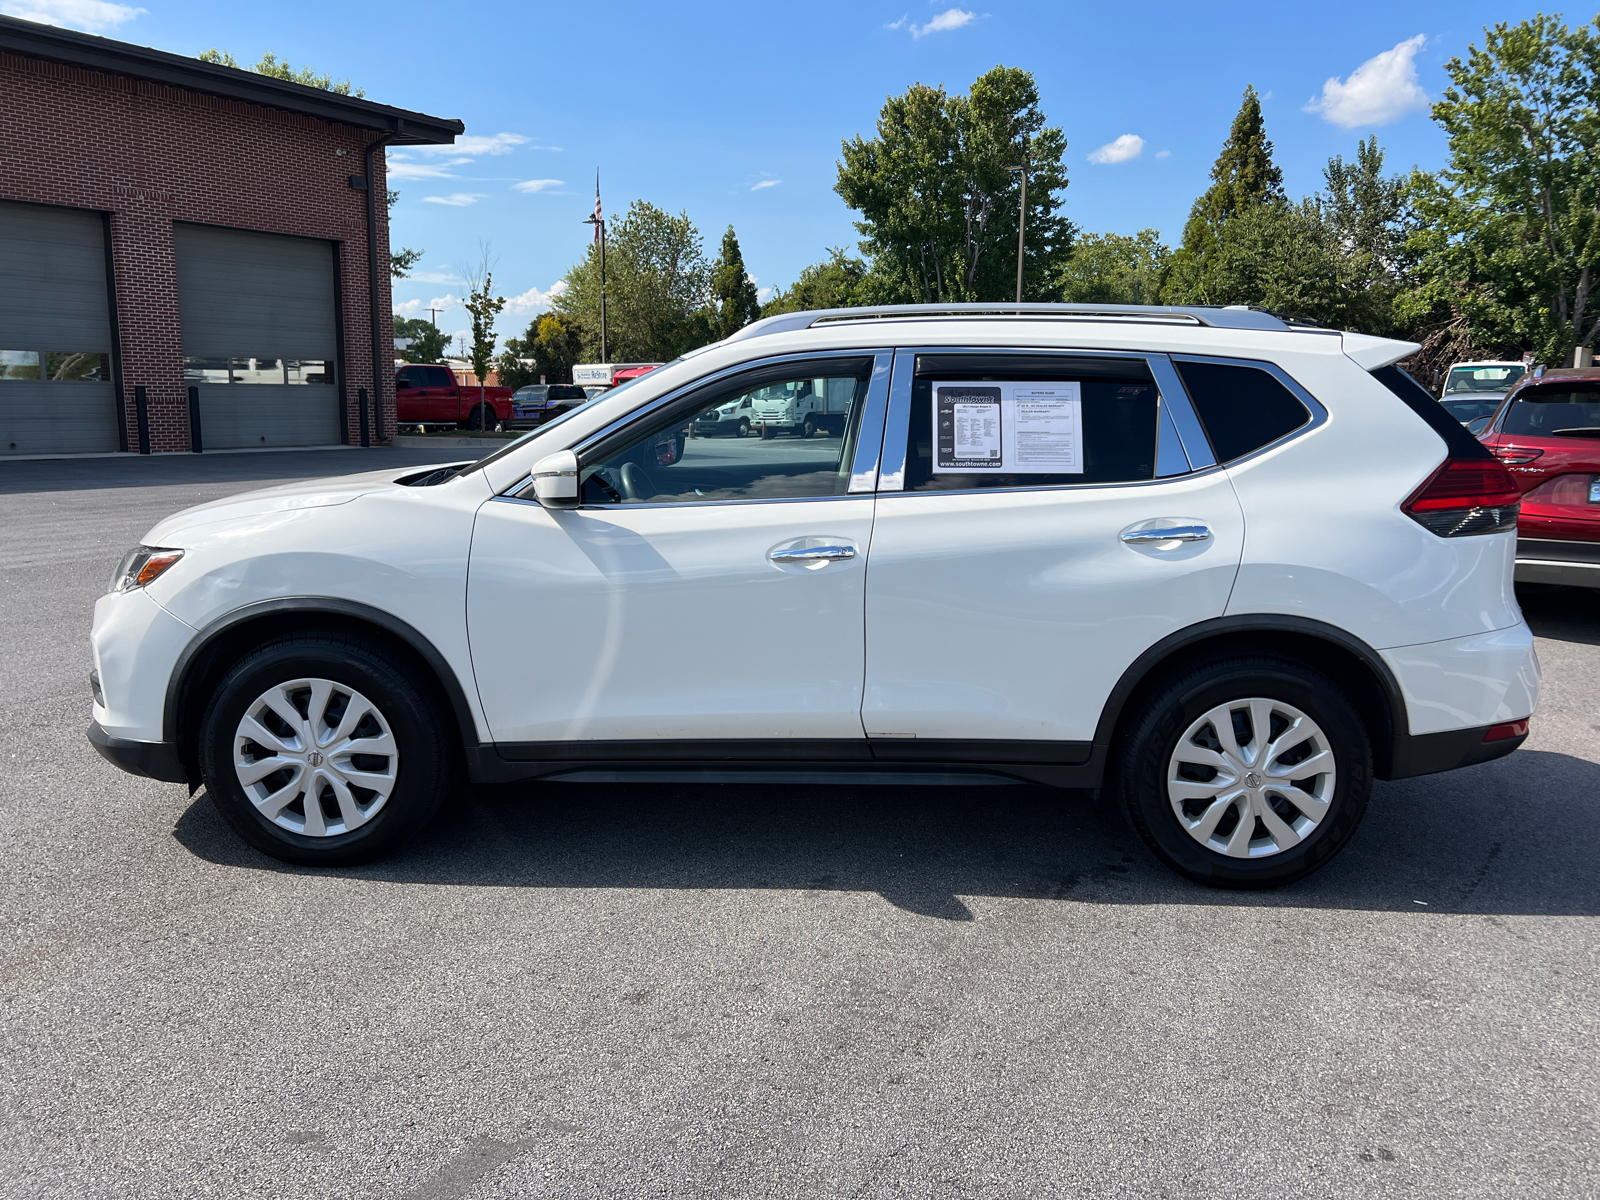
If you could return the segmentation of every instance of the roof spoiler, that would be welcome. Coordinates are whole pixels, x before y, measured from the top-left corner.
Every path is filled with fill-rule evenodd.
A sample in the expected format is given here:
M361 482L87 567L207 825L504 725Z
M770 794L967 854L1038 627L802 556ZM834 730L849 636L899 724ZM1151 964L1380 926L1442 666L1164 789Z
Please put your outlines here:
M1342 348L1345 355L1369 372L1391 365L1409 357L1421 349L1421 345L1417 343L1374 337L1358 333L1344 332L1342 336Z

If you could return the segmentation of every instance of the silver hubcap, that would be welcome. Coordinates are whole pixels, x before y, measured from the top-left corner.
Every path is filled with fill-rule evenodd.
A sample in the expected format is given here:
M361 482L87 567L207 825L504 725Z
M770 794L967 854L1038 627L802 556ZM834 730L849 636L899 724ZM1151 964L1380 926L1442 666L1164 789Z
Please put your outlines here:
M1238 858L1266 857L1284 851L1303 841L1324 819L1334 793L1336 774L1332 750L1325 734L1309 716L1283 701L1250 697L1219 705L1198 718L1180 738L1167 767L1169 801L1179 822L1192 838L1215 852Z
M372 820L393 792L398 773L398 750L389 724L375 705L350 687L324 679L306 678L286 682L268 689L248 706L234 737L233 756L236 775L248 798L269 821L291 832L314 837L328 837L349 832Z

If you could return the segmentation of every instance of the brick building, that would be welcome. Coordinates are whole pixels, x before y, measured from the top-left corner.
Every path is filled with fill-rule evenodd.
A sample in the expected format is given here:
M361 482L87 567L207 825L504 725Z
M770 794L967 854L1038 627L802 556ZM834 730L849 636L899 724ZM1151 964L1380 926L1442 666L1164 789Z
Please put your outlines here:
M449 144L463 124L119 42L0 16L0 457L46 453L137 452L383 442L396 428L384 145Z

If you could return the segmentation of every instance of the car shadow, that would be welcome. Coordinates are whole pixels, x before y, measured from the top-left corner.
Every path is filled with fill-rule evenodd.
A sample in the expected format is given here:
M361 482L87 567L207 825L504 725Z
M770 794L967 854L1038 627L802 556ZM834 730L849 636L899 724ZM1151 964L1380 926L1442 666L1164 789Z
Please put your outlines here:
M1543 587L1523 585L1517 588L1517 598L1527 623L1537 637L1600 646L1600 590L1568 587Z
M1597 915L1600 903L1600 765L1561 754L1523 750L1504 760L1443 775L1379 785L1356 838L1327 868L1298 884L1265 893L1225 892L1193 884L1168 871L1145 850L1112 803L1093 794L1026 787L776 786L572 783L460 788L424 834L386 860L334 874L406 884L533 888L725 889L874 892L902 910L944 920L973 920L966 898L1066 899L1095 904L1351 909L1500 915ZM174 836L196 856L229 867L311 874L259 855L232 835L202 791L177 821Z

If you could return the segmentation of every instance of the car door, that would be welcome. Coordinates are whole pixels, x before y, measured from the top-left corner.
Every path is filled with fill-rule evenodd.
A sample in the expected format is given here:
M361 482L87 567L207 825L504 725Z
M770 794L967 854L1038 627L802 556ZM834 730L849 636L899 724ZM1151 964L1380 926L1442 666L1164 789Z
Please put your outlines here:
M877 757L1084 761L1111 688L1138 656L1168 634L1224 612L1242 553L1243 517L1229 480L1215 461L1169 361L1162 355L928 350L897 353L868 579L866 680L862 718Z
M601 754L632 752L636 756L867 756L861 721L864 585L891 355L859 352L767 361L687 388L578 446L581 503L570 509L543 508L527 489L486 502L475 523L466 608L474 667L485 714L503 754L538 758L585 742ZM692 417L763 384L829 376L855 381L848 437L838 440L681 439Z

